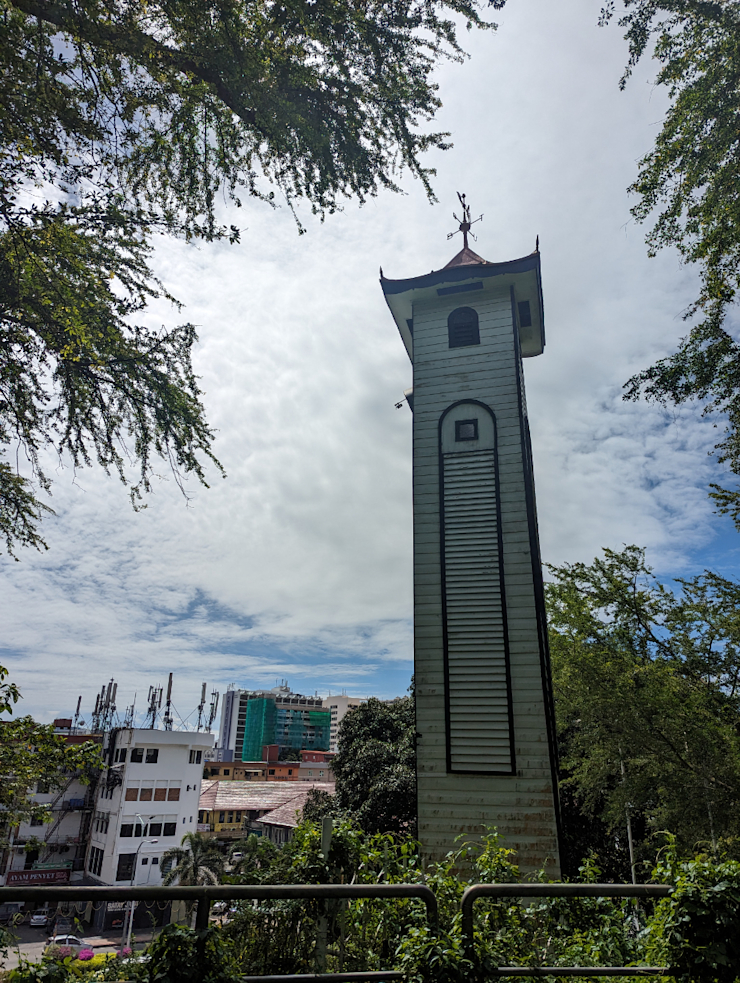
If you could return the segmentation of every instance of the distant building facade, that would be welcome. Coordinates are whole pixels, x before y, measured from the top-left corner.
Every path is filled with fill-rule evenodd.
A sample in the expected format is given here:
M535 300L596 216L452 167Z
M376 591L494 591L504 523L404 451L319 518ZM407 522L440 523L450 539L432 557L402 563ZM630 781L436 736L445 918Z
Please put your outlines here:
M331 711L324 707L322 698L292 693L287 685L283 684L268 690L229 689L224 696L218 746L212 756L214 760L222 762L259 762L264 745L277 744L281 752L288 749L299 751L305 749L330 750Z
M338 749L338 739L339 725L349 710L357 707L366 701L359 698L343 695L326 697L323 701L323 707L330 712L330 727L329 750L336 752Z
M86 849L95 802L96 789L94 777L92 783L84 780L82 775L75 774L67 777L61 787L50 790L48 785L39 782L32 797L37 804L48 806L50 821L33 820L22 823L14 831L8 846L0 860L0 884L24 886L80 882L83 878ZM102 743L102 734L72 733L72 719L60 718L53 722L55 732L69 744L80 744L90 741Z

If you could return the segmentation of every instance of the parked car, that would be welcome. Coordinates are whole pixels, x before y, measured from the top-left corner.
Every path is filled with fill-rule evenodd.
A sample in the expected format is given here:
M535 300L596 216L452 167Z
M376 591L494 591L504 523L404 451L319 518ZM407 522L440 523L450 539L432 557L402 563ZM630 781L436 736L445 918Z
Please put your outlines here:
M73 935L67 934L55 935L48 938L47 943L48 946L62 946L69 947L74 955L78 953L80 949L86 947L84 941Z
M32 927L47 928L50 918L50 913L48 909L38 909L32 913L29 925Z
M22 914L23 902L5 902L0 904L0 924L9 924L17 920L17 916Z

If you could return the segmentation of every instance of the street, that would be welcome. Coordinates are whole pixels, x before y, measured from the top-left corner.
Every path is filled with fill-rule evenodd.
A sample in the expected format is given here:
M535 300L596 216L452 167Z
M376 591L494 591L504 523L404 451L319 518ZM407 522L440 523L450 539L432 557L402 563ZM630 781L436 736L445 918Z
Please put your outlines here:
M12 934L17 940L13 948L9 949L7 955L0 965L6 970L17 967L21 958L32 961L36 961L40 959L47 944L48 932L47 928L33 928L26 924L22 924L10 930ZM109 936L104 937L82 933L75 933L88 946L97 953L118 951L120 944L120 937ZM132 941L132 948L139 950L144 948L151 940L152 932L139 932Z

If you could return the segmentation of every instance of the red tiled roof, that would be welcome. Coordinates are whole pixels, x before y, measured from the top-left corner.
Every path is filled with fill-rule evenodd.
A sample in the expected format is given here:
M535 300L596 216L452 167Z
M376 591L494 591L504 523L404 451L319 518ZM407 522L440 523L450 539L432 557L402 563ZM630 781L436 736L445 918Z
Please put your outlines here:
M220 781L215 779L202 781L198 810L213 811L240 810L255 810L259 811L274 810L286 804L294 798L303 796L303 801L299 804L301 809L310 788L316 788L333 794L335 787L334 783L231 781Z

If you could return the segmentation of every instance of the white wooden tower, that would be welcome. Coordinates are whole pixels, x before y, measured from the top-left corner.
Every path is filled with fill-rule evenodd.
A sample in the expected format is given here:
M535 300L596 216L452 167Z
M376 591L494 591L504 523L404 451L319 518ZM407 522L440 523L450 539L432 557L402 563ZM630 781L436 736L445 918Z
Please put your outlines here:
M520 259L490 264L469 249L470 212L461 196L463 249L442 270L400 281L381 277L381 285L413 366L413 389L406 394L413 411L414 623L419 836L427 860L440 860L455 844L456 836L477 837L485 826L496 826L509 846L517 849L522 870L533 870L546 863L552 876L559 876L556 746L542 579L522 359L542 354L545 343L539 249Z

